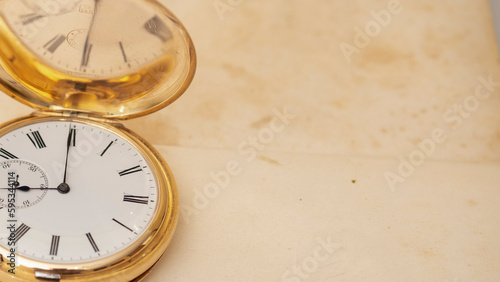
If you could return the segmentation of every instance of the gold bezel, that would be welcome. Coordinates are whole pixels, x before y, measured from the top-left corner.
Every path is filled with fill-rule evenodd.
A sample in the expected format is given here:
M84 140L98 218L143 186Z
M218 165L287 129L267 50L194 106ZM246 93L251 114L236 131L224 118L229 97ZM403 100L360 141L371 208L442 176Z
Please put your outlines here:
M98 127L111 132L123 138L141 153L156 174L156 179L158 187L158 199L155 214L147 230L135 243L123 250L111 256L96 261L76 264L60 264L41 262L18 256L20 265L16 267L16 274L9 274L8 258L6 260L7 249L0 246L0 281L35 281L35 272L60 275L60 279L55 281L104 281L108 280L123 281L139 281L143 278L162 256L168 245L174 233L178 218L178 197L176 185L170 169L159 153L155 149L139 136L119 124L96 121L90 119L77 117L47 116L34 114L30 116L17 119L0 125L0 136L24 126L32 125L40 122L61 121L74 121Z

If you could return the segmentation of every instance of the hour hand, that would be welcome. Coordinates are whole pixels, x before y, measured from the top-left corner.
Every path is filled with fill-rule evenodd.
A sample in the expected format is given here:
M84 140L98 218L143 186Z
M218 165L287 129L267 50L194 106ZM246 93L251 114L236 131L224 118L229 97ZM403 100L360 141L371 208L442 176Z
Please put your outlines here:
M37 21L38 20L43 18L47 16L44 14L35 13L31 13L29 14L28 14L20 16L21 22L24 26L25 26Z
M19 187L4 188L0 188L2 190L7 190L13 189L25 192L27 192L31 190L58 190L58 188L46 188L42 187L38 188L32 188L28 186L17 186Z

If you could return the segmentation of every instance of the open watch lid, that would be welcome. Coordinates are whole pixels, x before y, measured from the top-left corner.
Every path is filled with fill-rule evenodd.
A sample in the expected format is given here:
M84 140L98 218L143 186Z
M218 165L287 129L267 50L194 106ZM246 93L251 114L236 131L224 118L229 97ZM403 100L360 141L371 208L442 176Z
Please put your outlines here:
M95 117L113 119L125 119L149 114L166 106L175 100L186 90L193 78L196 65L196 57L193 44L186 30L175 16L155 0L54 0L46 1L24 0L0 0L0 90L23 103L41 111L58 112L68 111L87 114ZM61 19L68 23L61 27Z

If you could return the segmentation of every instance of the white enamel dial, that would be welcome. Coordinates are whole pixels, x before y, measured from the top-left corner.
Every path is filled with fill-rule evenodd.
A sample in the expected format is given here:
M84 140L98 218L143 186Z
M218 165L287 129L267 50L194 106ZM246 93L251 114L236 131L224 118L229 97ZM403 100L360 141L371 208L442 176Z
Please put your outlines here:
M43 262L73 264L94 261L116 254L136 242L147 229L157 210L158 188L155 175L146 159L136 147L125 137L97 124L69 121L44 121L21 127L0 137L0 188L14 188L15 196L21 203L31 197L39 200L36 204L10 209L6 206L0 206L0 222L4 224L16 224L15 232L11 237L8 229L2 228L0 234L0 245L8 249L15 243L16 255ZM8 200L8 190L3 189L1 196ZM45 185L45 189L35 189ZM37 197L44 191L43 197ZM34 181L37 176L40 180Z
M136 1L124 0L12 0L4 2L0 12L12 29L23 43L46 64L66 74L81 77L105 79L122 76L139 71L145 66L155 61L169 49L168 45L163 44L172 37L170 31L154 10L145 5L137 6Z

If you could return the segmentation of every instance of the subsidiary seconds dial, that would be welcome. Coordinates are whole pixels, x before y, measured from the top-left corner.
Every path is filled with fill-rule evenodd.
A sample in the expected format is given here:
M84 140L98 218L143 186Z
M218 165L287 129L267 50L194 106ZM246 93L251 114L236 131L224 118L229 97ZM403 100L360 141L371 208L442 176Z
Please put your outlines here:
M4 161L0 163L0 207L8 208L10 202L14 205L16 209L30 207L40 202L47 193L48 183L48 179L44 171L35 164L24 160L13 159L13 160ZM0 151L0 156L5 156L6 152Z

